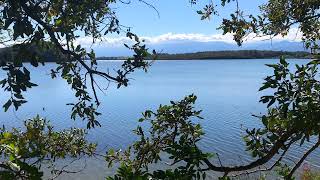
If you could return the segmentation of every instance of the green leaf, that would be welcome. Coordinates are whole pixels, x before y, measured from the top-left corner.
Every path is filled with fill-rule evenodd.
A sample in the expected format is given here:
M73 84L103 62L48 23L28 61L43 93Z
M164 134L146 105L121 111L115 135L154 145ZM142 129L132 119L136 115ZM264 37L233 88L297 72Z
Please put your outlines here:
M11 99L10 101L9 99L3 106L5 112L7 112L7 111L11 105L12 103Z
M284 56L281 56L280 59L280 63L283 65L287 65L287 63Z
M24 97L20 94L14 94L15 97L19 99L24 99Z
M56 26L60 26L62 24L62 20L61 19L57 19L55 22L55 23Z
M268 108L275 103L276 99L275 98L271 98L271 101L268 103L267 108Z
M259 88L259 91L262 91L269 88L271 86L268 84L264 84L263 86Z

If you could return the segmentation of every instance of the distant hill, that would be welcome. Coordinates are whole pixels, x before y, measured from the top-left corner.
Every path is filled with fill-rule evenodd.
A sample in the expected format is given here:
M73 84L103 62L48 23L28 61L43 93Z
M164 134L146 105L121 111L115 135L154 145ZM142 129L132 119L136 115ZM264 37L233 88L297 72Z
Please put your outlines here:
M172 42L154 45L149 47L165 53L175 54L180 53L191 53L203 51L223 51L246 50L253 50L274 51L305 51L303 43L299 42L279 41L272 42L270 41L260 41L256 42L244 43L239 47L236 43L216 42L206 42L186 41L175 41L177 42Z
M181 60L202 59L258 59L275 58L279 58L280 56L284 56L288 58L308 58L310 57L310 53L303 51L298 51L294 52L288 51L273 51L253 50L240 50L236 51L210 51L191 53L187 53L169 54L165 53L159 54L157 59L162 60ZM127 57L120 57L99 57L96 59L101 60L122 60L128 58Z
M279 41L264 41L244 42L242 46L239 47L236 43L230 43L219 41L202 42L198 41L188 40L169 40L164 42L154 43L146 42L147 47L150 49L155 49L157 52L173 54L187 53L191 53L207 51L227 51L250 50L275 51L289 51L293 52L298 51L307 51L304 46L303 42L291 41L285 41L287 40ZM97 56L111 56L115 57L120 56L128 56L132 55L132 51L129 50L122 45L122 42L117 45L107 45L95 46L93 47L95 51Z
M51 47L49 43L45 42L44 42L41 47L37 45L33 44L28 44L23 46L15 45L11 47L0 48L0 63L3 62L16 62L14 63L30 62L31 60L34 62L53 62L64 61L67 59L64 55L54 48L49 48ZM37 56L38 60L33 60L35 59L31 57L34 57Z

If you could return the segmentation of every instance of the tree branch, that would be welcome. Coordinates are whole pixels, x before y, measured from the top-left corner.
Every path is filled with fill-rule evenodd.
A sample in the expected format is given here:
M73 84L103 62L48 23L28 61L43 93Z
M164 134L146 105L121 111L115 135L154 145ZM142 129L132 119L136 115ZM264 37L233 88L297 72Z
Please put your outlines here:
M96 103L99 107L100 103L99 100L97 96L96 90L94 84L94 80L93 75L94 74L90 73L90 78L92 90L93 91L96 102Z
M64 49L60 43L59 42L54 33L54 30L45 22L41 20L42 19L38 17L34 15L33 16L32 9L27 6L22 2L21 1L21 5L29 17L33 19L38 23L47 31L49 36L52 41L64 55L72 55L76 61L77 60L90 74L96 74L108 79L115 81L120 83L121 81L122 80L115 77L113 77L106 73L99 71L91 69L82 59L82 56L72 51Z
M209 167L201 170L204 171L211 170L219 172L224 172L226 176L229 172L243 171L255 168L256 167L260 166L266 163L274 157L284 145L287 140L288 140L292 133L293 132L288 132L284 134L283 134L280 139L276 142L267 154L259 159L246 165L240 166L216 166L211 163L208 159L203 159L204 163Z
M273 164L273 165L268 168L261 169L261 168L254 170L250 171L246 171L246 172L234 175L233 177L237 177L245 174L251 174L257 172L268 171L272 170L275 166L277 166L279 162L281 162L288 150L293 143L295 141L291 141L286 147L283 151L281 155Z
M320 137L319 135L317 143L312 146L303 156L296 164L290 172L286 178L290 179L293 175L295 171L299 168L306 158L316 149L320 146Z

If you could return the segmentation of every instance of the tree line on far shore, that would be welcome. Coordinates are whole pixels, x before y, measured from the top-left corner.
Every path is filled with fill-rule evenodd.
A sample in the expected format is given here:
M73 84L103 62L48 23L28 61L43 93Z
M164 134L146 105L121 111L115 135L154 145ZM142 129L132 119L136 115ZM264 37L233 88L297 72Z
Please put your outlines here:
M181 53L177 54L161 53L157 54L157 60L182 60L203 59L261 59L274 58L278 58L281 56L283 56L287 58L296 58L301 59L306 58L310 58L310 53L305 51L296 51L292 52L288 51L281 51L259 50L236 50L234 51L209 51L190 53ZM108 57L104 56L102 57L98 57L97 60L119 60L126 59L128 58L123 56L115 57Z
M189 60L200 59L198 60L204 59L208 60L209 59L263 59L278 58L281 56L288 58L295 58L299 59L310 58L311 54L305 51L281 51L259 50L236 50L234 51L209 51L190 53L180 53L178 54L160 53L157 54L157 60ZM32 49L32 52L40 54L41 58L44 62L59 62L66 59L62 54L51 49L43 51L36 47L30 45L29 49ZM16 54L14 48L4 48L0 50L0 56L1 54L0 62L12 62L12 54ZM111 57L105 56L95 58L98 60L121 60L128 59L128 57L124 56ZM30 60L26 59L21 59L21 62L30 62ZM153 59L151 56L146 59ZM88 60L90 58L85 58Z

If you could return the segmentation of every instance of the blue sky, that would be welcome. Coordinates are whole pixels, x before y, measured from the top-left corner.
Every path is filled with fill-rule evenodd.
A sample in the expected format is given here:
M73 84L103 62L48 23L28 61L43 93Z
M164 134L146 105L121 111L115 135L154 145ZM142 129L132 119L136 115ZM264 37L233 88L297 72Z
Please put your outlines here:
M159 13L159 17L155 10L138 0L132 0L130 4L120 3L113 5L121 24L130 27L132 32L137 34L140 38L144 39L148 47L153 48L158 52L179 53L200 51L233 50L239 49L233 39L233 34L222 35L221 31L217 29L220 25L223 18L229 18L231 13L235 11L236 7L236 3L232 2L223 7L220 4L220 0L212 0L218 4L217 9L219 16L215 16L209 20L200 20L200 16L195 12L201 9L211 1L207 0L199 0L198 5L191 5L189 0L145 0L156 8ZM125 33L118 35L115 34L107 35L103 41L93 45L91 37L84 37L77 39L77 43L87 48L92 48L96 50L98 56L118 56L131 54L132 52L124 48L124 43L128 44L133 43L127 38L125 38ZM286 41L285 45L273 46L271 41L264 41L270 37L264 37L258 38L253 34L247 38L244 44L247 45L246 49L277 50L280 46L284 50L288 49L297 50L303 50L302 44L294 45L286 42L301 42L301 32L296 28L290 31L287 37L277 37L273 38L273 42L278 41ZM258 7L268 1L266 0L239 0L239 8L244 11L246 15L251 14L257 15L260 11ZM121 0L124 1L130 1L130 0Z
M213 19L201 21L199 15L195 12L203 7L211 1L207 0L199 0L198 5L191 5L188 0L145 0L149 3L154 5L160 14L158 18L157 12L153 9L142 3L137 0L132 0L129 5L121 4L115 6L119 18L121 23L128 26L133 27L132 31L142 36L156 36L170 32L173 33L189 33L212 34L222 33L215 29L221 24L221 19L224 17L229 17L230 13L235 11L235 3L233 2L222 8L221 8L219 0L213 0L218 6L219 17L213 17ZM239 0L239 5L241 9L248 13L258 14L259 10L258 6L267 1L265 0Z

